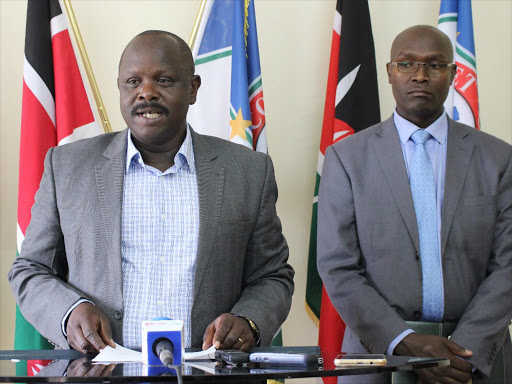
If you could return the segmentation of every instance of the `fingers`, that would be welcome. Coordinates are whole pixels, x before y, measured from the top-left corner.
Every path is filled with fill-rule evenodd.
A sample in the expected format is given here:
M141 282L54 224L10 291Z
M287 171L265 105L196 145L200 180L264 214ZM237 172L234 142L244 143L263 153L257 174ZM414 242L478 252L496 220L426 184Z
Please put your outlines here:
M471 363L456 356L450 358L450 367L451 367L459 371L470 374L472 371L472 367Z
M417 370L416 372L420 378L419 383L426 384L436 383L451 384L467 384L471 378L471 374L458 374L456 370L453 370L448 367L444 367L440 368L426 369Z
M68 342L71 347L83 353L94 352L98 352L105 348L107 344L116 347L111 336L111 330L108 318L95 306L89 303L82 303L74 309L69 317L67 326Z
M71 363L68 368L67 372L67 376L72 377L91 377L110 376L116 364L105 365L99 364L92 364L92 362L85 357L76 360Z
M424 383L435 383L456 384L461 383L466 384L471 378L471 374L472 368L471 364L463 359L472 355L472 352L443 337L430 335L422 335L413 333L405 337L396 347L394 351L398 354L427 357L443 358L450 359L450 366L423 370L418 371L418 374Z
M113 348L115 348L115 343L112 339L112 333L110 323L107 317L103 316L101 319L99 334L101 338L105 343Z
M203 339L203 349L207 349L212 345L214 345L216 349L238 349L248 351L255 343L252 332L246 320L243 319L234 315L225 313L220 316L207 327Z
M472 356L473 352L464 348L456 343L450 340L447 340L446 344L451 353L452 353L457 356L465 358L468 357Z
M203 338L203 342L202 349L205 350L209 348L213 345L213 337L215 333L215 321L211 323L210 323L207 328L204 334Z
M239 333L235 334L235 330L231 331L234 322L233 315L224 314L215 319L215 332L213 340L214 345L218 350L222 345L223 349L238 349L233 346L238 340L238 334Z

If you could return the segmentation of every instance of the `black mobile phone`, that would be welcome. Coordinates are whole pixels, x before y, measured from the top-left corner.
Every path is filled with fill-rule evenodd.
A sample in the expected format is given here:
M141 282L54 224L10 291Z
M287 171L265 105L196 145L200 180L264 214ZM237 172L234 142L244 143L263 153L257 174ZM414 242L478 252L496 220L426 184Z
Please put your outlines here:
M238 350L215 350L215 360L223 362L232 365L237 365L244 364L249 362L249 353Z

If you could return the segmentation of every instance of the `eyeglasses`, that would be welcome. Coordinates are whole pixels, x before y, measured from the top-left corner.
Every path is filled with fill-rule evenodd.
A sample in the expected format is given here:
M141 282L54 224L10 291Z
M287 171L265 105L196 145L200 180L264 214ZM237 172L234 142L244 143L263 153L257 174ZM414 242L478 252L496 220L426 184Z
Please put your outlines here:
M447 69L452 67L455 63L429 63L407 62L393 62L393 61L388 64L395 65L400 73L413 74L418 71L420 66L424 67L426 72L431 75L440 75L444 73Z

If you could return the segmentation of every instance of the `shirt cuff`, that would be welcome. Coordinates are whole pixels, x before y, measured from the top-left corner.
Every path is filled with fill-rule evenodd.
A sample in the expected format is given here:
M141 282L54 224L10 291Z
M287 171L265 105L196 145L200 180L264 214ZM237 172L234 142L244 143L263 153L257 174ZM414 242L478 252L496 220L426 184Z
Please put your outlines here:
M396 337L390 344L387 349L386 352L387 355L393 355L394 350L397 345L407 336L412 333L416 333L411 329L407 329Z
M80 304L86 302L90 303L94 305L95 305L92 301L85 299L79 299L77 302L70 307L64 316L61 325L63 334L67 339L67 335L66 328L68 319L72 311Z

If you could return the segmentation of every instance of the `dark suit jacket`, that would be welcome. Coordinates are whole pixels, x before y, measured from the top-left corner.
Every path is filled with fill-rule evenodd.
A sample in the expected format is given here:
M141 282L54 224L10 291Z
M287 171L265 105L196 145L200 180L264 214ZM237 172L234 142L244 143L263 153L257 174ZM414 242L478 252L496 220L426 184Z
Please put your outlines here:
M409 182L396 128L392 118L330 146L326 152L319 194L318 267L330 299L348 326L343 348L358 349L362 344L372 353L382 353L400 333L409 328L404 320L419 321L422 308L422 277L417 224ZM510 337L508 329L512 315L512 175L511 146L503 141L450 119L448 127L446 177L442 212L441 243L445 301L444 321L459 321L451 340L473 351L474 355L468 361L488 375L497 352L504 343L510 352Z
M80 298L90 299L107 315L111 323L114 340L122 344L123 292L121 250L121 216L128 130L124 130L50 149L46 157L44 172L20 255L14 262L8 277L22 313L42 334L59 347L70 348L61 330L61 322L67 310ZM293 290L293 269L287 264L288 249L275 208L277 190L272 163L269 156L220 139L197 134L192 131L199 196L200 224L191 321L193 347L200 347L206 326L222 313L230 312L251 318L261 328L261 345L267 345L288 314Z

